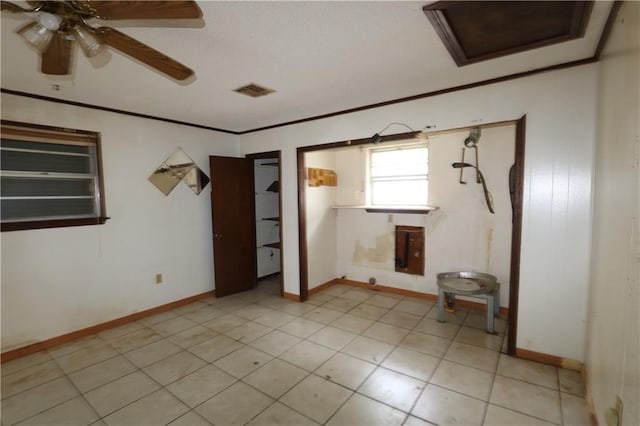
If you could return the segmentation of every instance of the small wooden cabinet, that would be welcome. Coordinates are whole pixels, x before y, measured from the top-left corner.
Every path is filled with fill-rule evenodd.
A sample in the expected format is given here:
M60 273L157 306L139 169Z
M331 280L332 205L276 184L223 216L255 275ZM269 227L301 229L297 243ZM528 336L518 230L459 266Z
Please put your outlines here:
M404 226L396 226L395 231L395 271L400 272L417 275L424 275L425 263L425 231L424 227Z

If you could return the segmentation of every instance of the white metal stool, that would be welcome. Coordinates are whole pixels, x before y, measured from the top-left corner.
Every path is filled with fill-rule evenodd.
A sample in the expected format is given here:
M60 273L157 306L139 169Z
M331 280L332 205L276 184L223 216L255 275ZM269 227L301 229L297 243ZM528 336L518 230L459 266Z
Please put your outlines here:
M446 272L437 275L438 293L438 322L445 322L444 310L446 294L451 294L453 300L455 303L455 295L461 295L471 297L484 299L487 303L486 320L486 332L494 334L494 317L500 317L500 297L499 299L500 286L495 276L488 274L472 272Z

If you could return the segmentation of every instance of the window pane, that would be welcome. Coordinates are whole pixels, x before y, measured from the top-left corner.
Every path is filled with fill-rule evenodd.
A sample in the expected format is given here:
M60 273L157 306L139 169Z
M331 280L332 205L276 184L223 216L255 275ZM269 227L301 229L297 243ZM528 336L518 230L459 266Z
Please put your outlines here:
M370 201L372 205L415 206L422 206L427 205L428 185L428 148L424 146L412 146L372 149L370 159L370 188L371 194Z
M90 154L90 147L81 145L71 145L50 143L23 141L19 140L2 138L1 145L2 148L7 148L24 149L44 151L55 152L61 152L83 154Z
M394 205L401 206L422 205L427 205L428 195L428 185L426 177L425 179L407 180L398 180L372 181L372 205Z
M95 224L104 223L104 198L100 192L101 188L99 169L99 134L94 132L80 132L46 126L24 124L2 120L0 144L0 221L2 225L2 231L8 231L58 226L57 221L63 226L85 225L85 218L102 218Z
M72 156L53 154L38 153L14 151L3 151L0 161L2 170L11 171L46 172L71 173L80 173L91 174L91 161L89 157L81 156Z
M426 174L428 159L428 149L425 147L411 148L391 150L376 150L371 152L371 177L386 176L396 176L409 175Z
M94 198L84 198L82 199L3 199L0 204L0 210L2 221L33 220L51 218L88 217L96 216Z
M67 179L61 179L33 177L2 177L0 180L0 185L3 197L50 196L93 196L95 186L92 178Z
M418 164L406 163L408 164L394 164L374 166L371 167L371 176L374 177L401 176L424 175L426 174L426 163Z

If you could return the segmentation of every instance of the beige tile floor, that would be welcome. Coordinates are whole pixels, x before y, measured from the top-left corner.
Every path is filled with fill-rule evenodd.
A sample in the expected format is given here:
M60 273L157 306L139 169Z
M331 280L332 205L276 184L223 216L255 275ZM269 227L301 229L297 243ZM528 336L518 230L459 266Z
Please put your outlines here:
M256 290L220 299L206 299L2 365L2 425L267 425L520 425L589 425L584 397L581 374L503 355L505 320L497 321L498 336L485 334L483 314L460 309L444 323L438 323L433 302L339 285L322 291L303 304L280 299L276 281L262 281Z

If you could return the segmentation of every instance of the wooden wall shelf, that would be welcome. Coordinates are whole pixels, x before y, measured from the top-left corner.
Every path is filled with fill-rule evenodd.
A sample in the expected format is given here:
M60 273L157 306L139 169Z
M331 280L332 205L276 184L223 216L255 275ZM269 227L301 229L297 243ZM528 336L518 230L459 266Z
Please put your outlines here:
M421 214L425 215L431 212L439 209L439 207L432 206L420 207L409 207L411 206L403 207L399 206L393 207L365 206L366 205L346 206L336 205L331 207L334 209L363 209L370 213L381 213L404 214Z

